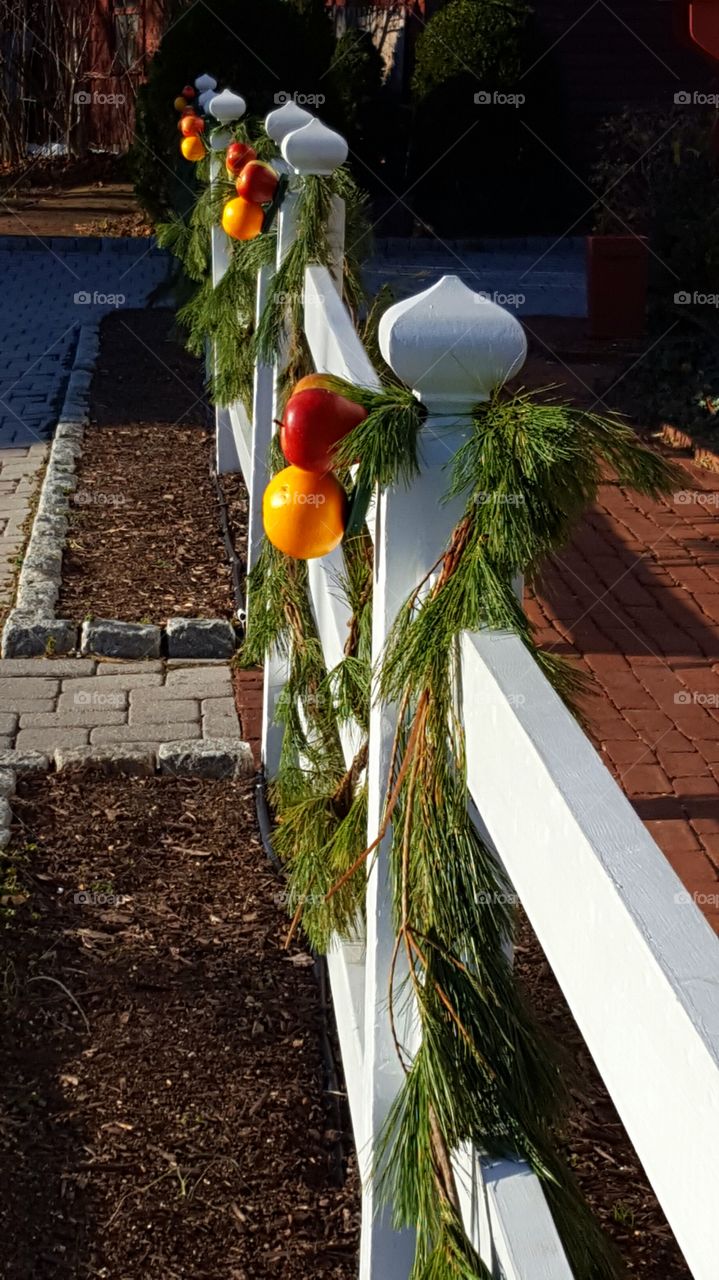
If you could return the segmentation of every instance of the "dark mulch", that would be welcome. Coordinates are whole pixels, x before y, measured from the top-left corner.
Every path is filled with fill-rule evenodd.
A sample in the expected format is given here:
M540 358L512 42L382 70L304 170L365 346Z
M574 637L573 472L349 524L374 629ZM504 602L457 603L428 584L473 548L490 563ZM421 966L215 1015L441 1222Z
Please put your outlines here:
M636 1154L534 934L525 918L522 922L514 965L539 1023L561 1049L567 1080L570 1086L572 1106L561 1137L562 1151L595 1215L617 1247L630 1275L645 1280L691 1280L691 1275Z
M114 314L103 322L101 358L93 381L91 407L92 424L86 433L67 549L64 555L60 615L77 620L91 616L163 623L171 616L232 617L234 609L230 569L221 533L218 499L210 474L215 441L203 418L201 369L171 336L173 313L152 310Z
M246 563L249 510L248 494L241 473L233 473L222 476L220 481L227 510L228 521L235 551L242 564Z
M22 782L16 809L22 819L3 867L0 1068L0 1219L6 1280L70 1280L106 1276L156 1280L349 1280L355 1275L358 1209L354 1173L341 1189L336 1186L336 1133L322 1085L318 1000L309 957L298 947L283 951L286 917L276 901L281 889L257 841L250 789L241 784L155 779L116 780L62 775ZM106 899L75 900L82 890Z

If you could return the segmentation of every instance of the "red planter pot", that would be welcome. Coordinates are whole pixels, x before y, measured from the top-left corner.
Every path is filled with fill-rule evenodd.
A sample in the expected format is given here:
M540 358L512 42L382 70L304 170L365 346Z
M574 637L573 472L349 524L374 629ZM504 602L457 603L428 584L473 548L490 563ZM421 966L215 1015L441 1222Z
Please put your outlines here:
M611 338L631 338L641 336L645 330L649 254L647 237L625 236L587 236L587 272L589 328L592 337Z

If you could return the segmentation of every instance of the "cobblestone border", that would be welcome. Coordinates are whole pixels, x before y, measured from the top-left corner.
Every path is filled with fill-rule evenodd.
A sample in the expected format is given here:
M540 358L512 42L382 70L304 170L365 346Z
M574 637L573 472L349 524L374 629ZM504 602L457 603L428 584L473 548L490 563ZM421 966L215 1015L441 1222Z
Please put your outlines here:
M9 614L2 634L2 656L36 656L46 653L66 653L74 651L77 645L77 626L70 620L57 618L54 613L60 590L63 552L68 528L70 497L77 484L76 465L81 454L85 426L88 420L90 383L99 348L99 322L81 326L59 421L53 437L37 508L19 576L14 609Z
M210 738L162 743L157 750L127 745L95 745L56 748L53 757L35 751L8 749L0 750L0 850L5 848L9 840L12 817L10 802L15 792L17 775L40 771L47 772L54 766L55 771L97 769L111 776L171 776L216 779L236 779L253 777L256 771L251 746L239 738Z
M117 658L158 658L163 651L171 658L229 659L234 653L237 641L233 624L227 619L170 618L165 628L110 619L93 619L82 624L54 616L62 579L62 560L67 535L71 496L77 485L77 463L81 456L85 427L89 419L90 382L100 349L99 321L81 326L77 346L59 421L52 442L38 504L18 580L15 603L2 630L2 658L74 653L79 649L82 654Z
M16 772L9 768L1 768L0 773L0 850L4 850L10 841L13 816L10 802L15 793L16 783Z

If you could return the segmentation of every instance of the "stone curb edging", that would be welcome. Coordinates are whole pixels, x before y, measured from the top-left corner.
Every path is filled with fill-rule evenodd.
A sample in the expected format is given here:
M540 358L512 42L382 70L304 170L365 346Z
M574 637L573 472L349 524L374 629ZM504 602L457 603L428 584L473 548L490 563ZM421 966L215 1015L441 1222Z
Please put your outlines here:
M16 783L16 774L13 769L2 767L0 771L0 850L4 850L10 841L13 816L10 802L15 793Z
M56 748L52 759L41 752L6 749L0 750L0 849L5 848L9 840L12 815L9 802L15 791L16 779L19 774L49 771L54 763L56 772L95 769L112 776L152 776L156 775L212 779L238 779L251 777L256 773L251 746L239 738L212 738L162 743L157 750L140 746L104 745Z
M55 618L55 609L60 590L63 554L68 527L69 499L77 484L76 465L81 454L85 426L88 420L90 383L99 348L99 322L80 326L78 341L58 424L52 441L36 513L18 581L15 606L8 616L2 635L2 657L37 656L48 652L69 653L77 647L77 628L71 620Z
M80 326L78 341L61 413L51 446L33 525L18 580L15 604L3 627L1 653L3 658L76 653L79 627L74 621L54 616L62 579L62 561L69 524L70 498L77 486L76 466L81 456L85 427L89 419L90 386L100 347L99 321ZM79 652L114 658L159 658L164 648L169 658L228 659L236 650L236 634L231 621L224 619L171 618L165 627L94 618L81 625Z

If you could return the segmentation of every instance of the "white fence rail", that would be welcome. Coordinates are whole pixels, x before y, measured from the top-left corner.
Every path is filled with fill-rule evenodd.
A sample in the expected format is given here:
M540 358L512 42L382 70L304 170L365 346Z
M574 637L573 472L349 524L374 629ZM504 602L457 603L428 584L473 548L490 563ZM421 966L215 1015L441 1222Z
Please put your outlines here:
M483 827L502 859L696 1280L717 1280L715 1208L719 1184L719 942L587 740L515 636L494 634L466 635L461 653L470 792ZM393 1231L387 1214L376 1214L371 1170L378 1135L401 1080L387 1012L388 975L394 939L385 850L381 848L367 880L367 935L361 944L334 943L328 961L363 1187L360 1280L405 1280L414 1254L412 1234ZM457 425L458 404L478 398L472 385L448 401L446 387L434 387L430 358L426 359L421 392L432 408L420 439L421 472L413 487L379 494L370 518L374 545L373 648L378 656L398 608L420 577L436 562L458 512L440 499L447 486L443 469L467 428ZM486 1160L477 1152L454 1153L466 1229L494 1274L507 1280L571 1280L571 1272L537 1180L525 1164ZM256 373L252 424L238 405L217 423L220 470L242 467L250 498L250 563L255 563L261 540L261 500L276 407L276 370L261 366ZM379 383L328 270L312 266L305 282L305 331L316 368L370 387ZM349 613L336 584L342 562L340 551L309 564L311 597L328 668L342 659ZM369 763L370 839L378 832L393 731L391 708L372 708ZM281 740L273 709L285 675L273 660L265 671L263 758L270 775L276 768ZM294 225L291 199L282 215L278 253L286 253ZM343 216L335 207L333 237L340 255ZM222 271L221 232L213 238L213 259ZM349 730L343 745L349 762L357 746ZM434 297L420 322L432 328ZM268 284L266 272L257 286L260 306Z

